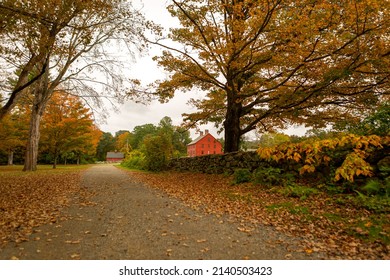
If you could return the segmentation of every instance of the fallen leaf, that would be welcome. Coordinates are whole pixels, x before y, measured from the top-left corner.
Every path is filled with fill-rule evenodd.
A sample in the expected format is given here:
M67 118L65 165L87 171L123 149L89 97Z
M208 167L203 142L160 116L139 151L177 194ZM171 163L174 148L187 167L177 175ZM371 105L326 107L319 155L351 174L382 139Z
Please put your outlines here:
M76 254L72 254L71 257L73 259L79 259L80 258L80 254L74 253Z
M308 254L312 254L313 252L313 250L311 249L305 249L305 252Z
M196 243L203 243L207 241L206 239L201 239L196 241L198 242Z
M70 244L79 244L80 242L80 240L76 240L72 241L71 240L67 240L66 242L65 240L65 243Z

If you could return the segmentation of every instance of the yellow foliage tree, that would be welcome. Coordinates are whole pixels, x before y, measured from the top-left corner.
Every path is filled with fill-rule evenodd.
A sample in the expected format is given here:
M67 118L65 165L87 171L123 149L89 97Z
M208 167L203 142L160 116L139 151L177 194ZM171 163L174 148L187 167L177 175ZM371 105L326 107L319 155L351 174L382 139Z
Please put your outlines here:
M225 152L238 151L241 136L252 130L272 131L293 124L303 124L320 127L341 119L355 118L365 110L375 107L389 91L390 60L389 15L388 1L378 0L326 1L300 0L296 1L270 0L195 0L185 1L173 0L167 10L180 21L181 27L171 29L168 38L176 44L170 44L159 37L154 43L166 49L161 56L155 58L160 66L169 73L166 79L158 81L154 84L161 100L169 99L179 90L189 91L195 88L206 92L206 98L190 101L199 111L183 114L189 126L211 121L225 130Z

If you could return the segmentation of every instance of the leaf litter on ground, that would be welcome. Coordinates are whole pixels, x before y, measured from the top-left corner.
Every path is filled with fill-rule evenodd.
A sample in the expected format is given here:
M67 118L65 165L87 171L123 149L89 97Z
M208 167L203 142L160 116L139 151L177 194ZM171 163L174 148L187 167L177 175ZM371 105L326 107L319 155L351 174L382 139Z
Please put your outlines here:
M323 192L316 193L309 198L302 200L284 195L269 188L247 183L236 185L231 185L232 177L220 174L210 174L183 172L172 172L150 173L135 171L127 171L134 177L150 186L161 190L174 197L179 199L192 208L209 214L222 215L227 214L243 224L236 229L250 234L254 226L261 224L267 226L272 226L277 230L284 233L288 236L296 236L301 237L303 241L299 250L309 255L315 252L325 252L329 259L390 259L390 245L378 240L366 240L356 237L356 224L362 221L369 220L371 213L365 209L361 209L347 203L343 205L337 204L332 197ZM389 236L389 227L384 227L382 234ZM389 212L385 217L390 218ZM248 227L247 223L253 225Z
M0 246L4 246L10 242L18 243L29 240L29 236L34 232L36 227L46 224L56 223L58 219L67 219L61 214L61 210L68 206L76 201L82 205L86 205L90 204L89 197L93 194L80 187L81 169L57 170L42 170L32 173L28 173L7 169L0 169Z

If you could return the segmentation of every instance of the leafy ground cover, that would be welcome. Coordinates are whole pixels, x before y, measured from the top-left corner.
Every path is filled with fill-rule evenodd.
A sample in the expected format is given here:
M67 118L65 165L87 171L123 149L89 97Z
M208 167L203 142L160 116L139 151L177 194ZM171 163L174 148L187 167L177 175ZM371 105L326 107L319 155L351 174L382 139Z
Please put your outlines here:
M390 247L390 213L388 208L382 208L378 211L370 210L366 207L353 196L336 193L332 194L328 191L322 190L322 186L311 187L294 185L287 187L273 187L246 182L239 184L232 184L232 176L173 172L149 173L134 171L128 171L135 178L182 200L192 208L217 215L230 214L247 225L236 229L250 233L258 223L271 226L288 235L302 237L302 250L309 254L320 251L327 253L330 259L390 259L389 251Z
M84 189L80 188L80 176L81 172L87 166L60 166L54 171L51 166L39 166L37 171L33 173L21 172L22 166L0 166L0 247L11 241L18 243L28 240L28 236L34 231L34 228L40 225L56 222L57 219L64 219L67 217L60 217L60 213L61 209L69 205L73 197L77 196L81 201L86 200L87 194Z

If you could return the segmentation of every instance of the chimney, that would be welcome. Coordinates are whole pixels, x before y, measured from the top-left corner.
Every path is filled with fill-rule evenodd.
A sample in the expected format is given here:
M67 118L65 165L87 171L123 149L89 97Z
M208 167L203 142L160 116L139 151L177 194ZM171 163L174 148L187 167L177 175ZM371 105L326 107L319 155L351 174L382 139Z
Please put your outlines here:
M205 134L208 134L209 132L209 130L207 128L205 131Z
M203 131L200 131L200 136L203 136Z

